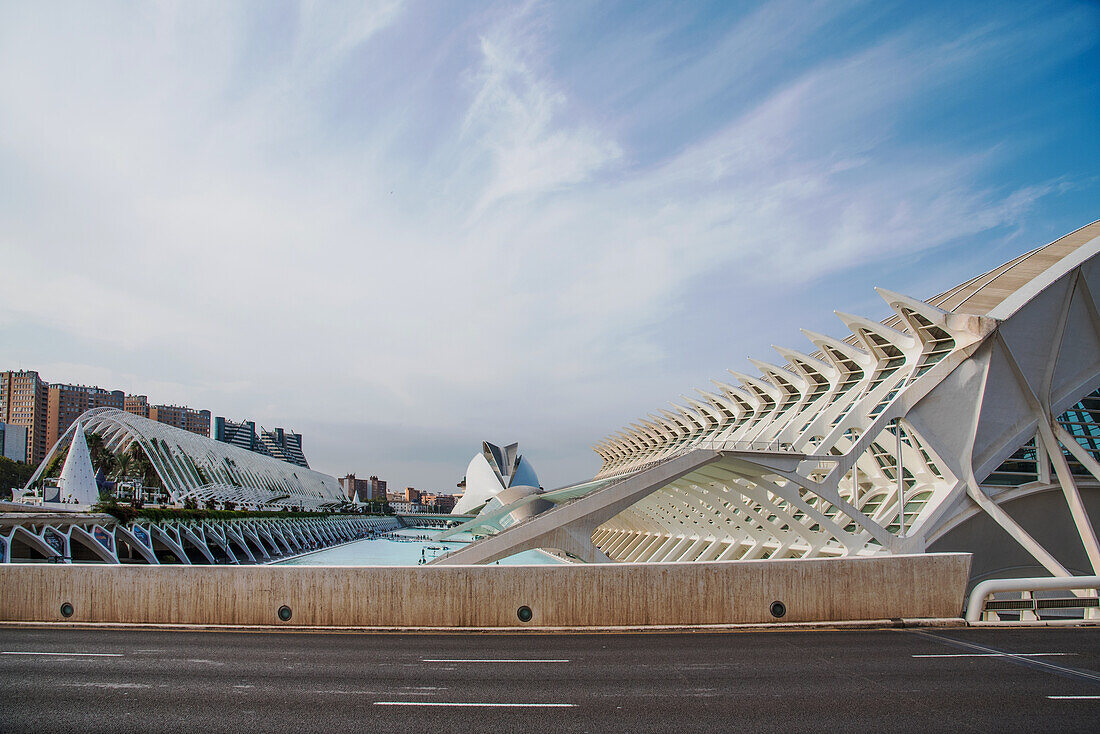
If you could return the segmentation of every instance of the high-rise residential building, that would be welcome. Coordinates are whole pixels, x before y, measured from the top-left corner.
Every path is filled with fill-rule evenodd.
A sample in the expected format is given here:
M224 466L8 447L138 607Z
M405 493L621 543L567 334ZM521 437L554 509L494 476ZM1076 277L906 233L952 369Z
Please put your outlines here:
M308 468L309 466L302 449L302 435L278 428L269 431L261 427L259 439L260 443L263 448L262 452L275 458L300 466Z
M338 480L349 499L361 502L376 501L387 501L386 482L373 475L368 479L358 479L355 474L350 474ZM405 496L398 496L403 500Z
M102 407L123 409L125 396L122 391L108 391L98 387L80 385L58 384L54 383L48 386L47 415L47 445L52 447L79 416L87 410Z
M223 417L216 417L211 438L307 468L309 464L302 450L302 435L278 427L269 431L261 427L257 434L255 421L247 420L236 422Z
M362 482L365 486L367 480L357 480L354 474L349 474L344 477L338 478L338 481L344 494L350 500L355 501L359 492L358 482Z
M25 453L24 462L38 464L48 451L47 435L48 383L42 380L36 371L0 371L0 422L26 428Z
M26 462L38 464L53 445L82 413L90 409L103 407L116 408L205 436L210 435L210 412L176 406L150 405L146 396L126 394L118 390L107 390L94 386L46 383L35 371L0 371L0 421L26 428Z
M258 451L259 440L256 430L256 425L254 421L244 420L246 421L235 422L223 417L216 417L214 425L214 430L211 437L219 441L231 444L250 451Z
M147 396L141 395L126 395L124 399L124 410L129 413L145 418L149 418L150 407Z
M350 500L361 502L366 502L376 500L385 500L384 495L380 496L373 493L374 484L377 480L377 476L370 479L357 479L354 474L350 474L338 480L344 492Z
M405 501L409 503L419 503L421 500L421 492L411 487L407 487L405 490Z
M0 455L15 461L26 462L27 436L27 430L24 426L0 422Z
M165 405L150 406L148 417L152 420L188 431L209 438L210 432L211 414L209 410L196 410L185 406Z
M150 405L147 396L141 395L126 395L122 406L111 406L119 407L129 413L170 425L206 437L211 437L211 413L207 410L196 410L185 406L163 405Z

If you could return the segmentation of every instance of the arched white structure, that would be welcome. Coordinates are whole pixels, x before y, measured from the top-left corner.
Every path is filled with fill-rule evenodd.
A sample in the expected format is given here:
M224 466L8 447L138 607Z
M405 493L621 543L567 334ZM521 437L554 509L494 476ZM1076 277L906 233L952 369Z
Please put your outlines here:
M474 456L468 466L465 478L466 485L465 492L456 503L452 515L475 514L501 506L525 497L536 495L540 491L538 478L530 463L518 453L518 444L514 443L503 448L487 442L483 442L482 451Z
M56 454L71 443L78 448L83 444L83 434L74 442L73 437L81 425L85 432L100 435L107 449L117 454L127 451L134 441L141 446L173 503L195 498L200 504L209 499L221 502L231 501L243 509L298 507L317 510L337 507L345 501L337 479L331 476L233 446L113 408L98 408L85 412L52 448L26 487L32 487Z
M479 517L467 529L498 534L439 560L443 563L487 562L530 547L558 547L587 560L684 561L822 557L955 550L975 552L973 575L1100 574L1100 549L1093 523L1100 510L1100 221L924 301L879 289L893 314L881 322L838 312L850 335L843 340L805 331L812 347L803 351L778 348L779 362L752 361L759 375L737 372L667 410L651 414L594 445L604 464L594 481L543 494L545 500L562 505L519 527L506 529Z
M327 515L285 518L215 519L199 521L141 521L128 525L96 515L75 514L68 520L57 519L0 528L0 563L56 562L159 565L164 564L257 564L351 541L375 533L403 527L401 521L393 517L363 517L352 515Z

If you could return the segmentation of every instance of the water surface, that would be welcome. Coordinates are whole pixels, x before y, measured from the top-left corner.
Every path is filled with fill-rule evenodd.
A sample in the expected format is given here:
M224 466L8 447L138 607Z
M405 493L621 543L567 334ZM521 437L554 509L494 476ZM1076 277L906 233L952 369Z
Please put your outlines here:
M469 534L461 533L445 541L431 540L440 532L438 528L414 528L395 530L388 537L364 539L279 562L274 565L353 566L414 566L433 557L459 548L473 540ZM522 552L499 561L498 565L542 565L563 563L558 559L537 549Z

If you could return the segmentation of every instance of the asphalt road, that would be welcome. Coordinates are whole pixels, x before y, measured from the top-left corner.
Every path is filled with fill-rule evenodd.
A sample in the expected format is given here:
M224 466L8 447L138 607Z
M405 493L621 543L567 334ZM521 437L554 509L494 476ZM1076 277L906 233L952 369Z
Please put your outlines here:
M518 634L500 635L287 634L15 629L0 629L0 731L266 732L635 732L970 731L993 732L1100 731L1100 629L973 629L655 634Z

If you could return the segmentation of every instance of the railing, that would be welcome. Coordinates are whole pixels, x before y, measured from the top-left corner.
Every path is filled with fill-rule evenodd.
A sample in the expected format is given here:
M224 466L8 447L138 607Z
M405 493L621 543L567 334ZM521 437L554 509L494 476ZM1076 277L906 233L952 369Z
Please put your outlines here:
M1100 576L1077 576L1007 579L992 579L978 583L970 594L966 612L967 623L991 622L990 616L1002 612L1019 612L1021 622L1038 620L1037 613L1042 610L1063 609L1082 609L1084 619L1097 619L1097 612L1100 601L1096 595L1100 587ZM1061 598L1034 598L1033 591L1059 590L1091 592L1091 595ZM1022 592L1022 599L997 600L992 599L993 594L1002 592Z
M722 441L712 440L710 441L702 441L689 447L689 450L706 449L719 451L726 450L749 451L792 452L791 444L776 440L764 441L742 440L730 440Z

